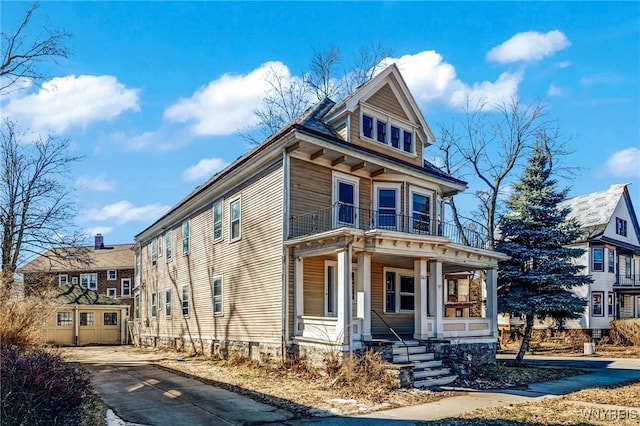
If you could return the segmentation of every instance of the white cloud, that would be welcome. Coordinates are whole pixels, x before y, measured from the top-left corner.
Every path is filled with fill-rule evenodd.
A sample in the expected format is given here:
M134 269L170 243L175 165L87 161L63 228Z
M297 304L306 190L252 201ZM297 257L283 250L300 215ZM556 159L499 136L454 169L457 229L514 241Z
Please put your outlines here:
M640 149L633 147L614 153L606 162L604 167L606 172L612 176L621 177L631 177L640 178Z
M109 121L128 110L140 111L138 89L128 89L113 76L70 75L63 77L56 77L42 84L38 92L22 96L13 96L4 108L4 113L13 119L22 121L34 131L44 131L53 130L59 132L64 132L72 127L78 127L85 128L92 123L102 121Z
M85 233L91 236L94 236L98 234L106 235L112 232L114 228L113 227L105 226L98 226L94 227L86 228Z
M523 61L528 62L537 61L550 56L559 51L567 47L571 44L563 32L557 30L553 30L543 34L535 31L524 32L516 34L508 40L501 44L491 49L487 54L487 60L502 63L509 63Z
M151 222L157 219L168 210L170 206L158 204L158 203L137 207L127 200L124 200L105 206L99 209L89 209L84 211L77 220L82 223L99 220L102 221L111 220L115 220L118 225L130 222Z
M388 58L387 63L396 62L405 80L416 100L422 107L434 103L441 103L453 108L463 107L468 98L476 102L481 100L486 103L488 107L494 106L501 101L517 95L518 86L525 74L521 71L501 74L495 82L487 81L477 82L470 85L463 82L458 78L454 66L444 61L440 54L432 50L420 52L414 55L405 55L397 59Z
M223 160L219 158L201 159L197 164L189 168L182 173L182 177L183 181L192 181L210 177L211 176L225 167L228 163Z
M285 84L291 77L289 69L282 62L267 62L248 74L242 75L226 74L202 87L195 92L190 98L181 99L164 111L164 118L169 121L183 123L192 123L191 130L195 135L230 135L240 130L258 124L258 119L253 112L262 106L263 97L270 87L266 80L268 74L274 71L278 73L283 77Z
M558 63L557 62L556 66L561 69L567 68L571 66L572 64L572 62L570 61L562 61Z
M95 191L100 192L108 192L114 190L114 183L106 180L104 174L91 178L85 175L81 176L75 180L75 185L77 188Z
M547 92L547 96L554 96L559 97L564 96L564 90L560 87L556 85L553 83L551 83Z
M589 76L582 77L580 80L580 84L585 86L589 86L601 84L608 85L616 85L624 82L624 78L619 75L608 73L602 73Z

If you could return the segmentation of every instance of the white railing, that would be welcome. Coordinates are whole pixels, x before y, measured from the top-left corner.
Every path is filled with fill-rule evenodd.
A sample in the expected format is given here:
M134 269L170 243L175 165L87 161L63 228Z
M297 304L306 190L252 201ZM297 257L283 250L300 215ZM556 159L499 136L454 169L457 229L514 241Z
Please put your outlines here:
M338 326L338 319L334 317L299 316L297 322L298 326L295 334L300 337L322 341L334 343L342 340L344 334L344 330ZM360 341L361 337L363 320L360 318L354 318L350 324L353 341Z
M468 317L466 318L444 318L442 321L444 337L468 337L489 336L493 335L491 318L482 318Z

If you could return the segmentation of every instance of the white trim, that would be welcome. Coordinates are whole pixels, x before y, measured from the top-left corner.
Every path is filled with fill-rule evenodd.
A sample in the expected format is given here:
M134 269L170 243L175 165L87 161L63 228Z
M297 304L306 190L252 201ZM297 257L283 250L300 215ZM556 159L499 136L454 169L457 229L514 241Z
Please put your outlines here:
M428 233L429 235L433 234L434 224L434 203L435 193L434 191L411 185L409 187L409 207L407 211L407 216L409 217L410 225L410 231L413 232L414 223L413 216L414 212L414 208L413 193L421 195L429 198L428 212L429 220L429 226Z
M401 310L400 307L401 306L400 301L401 295L405 295L412 294L414 298L414 309L415 307L415 275L413 270L400 268L384 267L383 270L383 313L409 313L413 314L416 310ZM395 273L394 285L395 303L395 307L393 311L388 311L386 302L387 298L387 287L386 278L388 272ZM414 293L401 293L400 278L402 276L414 279Z
M224 215L224 207L223 200L224 199L220 198L212 203L211 212L212 210L212 230L213 242L223 241L224 237L224 225L223 221ZM219 216L220 236L216 237L215 235L216 229L216 215L215 210L218 205L220 211Z
M212 304L212 311L214 316L224 316L224 282L223 275L212 276L211 286ZM221 284L221 291L220 298L221 310L218 312L216 312L215 307L215 301L214 284L216 280L220 280Z
M329 260L324 260L324 269L323 273L324 277L324 295L323 299L324 315L326 317L337 317L337 308L338 298L337 294L338 288L337 284L338 278L338 267L337 261ZM333 309L331 312L328 308L329 303L329 279L328 268L333 266L332 281L331 285L332 295L332 304Z
M165 234L164 236L165 240L165 252L166 250L165 256L166 262L168 262L172 261L173 257L173 239L172 230L168 230Z
M399 222L401 221L402 209L401 197L402 189L402 184L398 183L382 182L374 182L373 187L374 192L373 197L374 204L374 209L376 213L375 224L376 229L379 225L380 219L379 190L382 189L393 190L396 192L395 197L395 229L392 230L399 230ZM384 227L385 230L389 230L389 227Z
M68 274L59 274L58 277L58 286L61 286L66 284L69 282L68 279ZM63 278L64 276L64 280Z
M238 196L229 201L229 242L234 242L242 239L242 200L241 196ZM239 216L236 220L238 221L238 236L234 238L233 235L233 225L234 221L232 211L232 205L238 202L239 210Z
M122 278L121 281L121 297L131 297L132 285L131 278ZM127 280L129 284L129 289L128 294L125 294L124 289L124 285Z
M85 274L81 274L80 277L80 282L81 286L91 290L97 290L98 281L97 274L98 273L89 273ZM82 281L83 277L88 277L86 286L82 284ZM91 277L95 277L94 288L93 286L92 288Z
M110 269L112 270L107 270L107 281L117 281L117 270L116 270ZM113 271L114 275L112 279L111 277L111 274Z
M353 223L339 221L338 209L333 210L334 214L332 220L335 227L341 224L348 225L357 225L359 218L358 212L359 206L359 177L335 171L332 171L332 206L336 206L339 201L338 195L339 193L339 183L346 183L354 186L354 205L353 203L354 210Z
M114 298L117 297L117 288L113 287L109 287L108 289L107 287L107 296L110 297ZM114 294L110 294L111 291Z
M191 246L190 245L190 239L191 231L190 222L190 218L186 218L188 219L183 220L181 226L181 230L182 254L184 255L188 255L190 251ZM185 251L185 226L186 224L187 232L187 246Z
M361 103L359 117L359 132L360 138L382 144L388 147L402 152L406 154L416 155L417 127L409 122L392 116L387 112L381 111L380 109ZM364 135L363 117L366 116L372 118L372 133L370 137ZM391 142L391 126L399 128L399 140L398 147L393 146ZM407 152L404 148L404 134L409 132L412 136L411 150ZM378 140L378 122L385 123L385 141Z

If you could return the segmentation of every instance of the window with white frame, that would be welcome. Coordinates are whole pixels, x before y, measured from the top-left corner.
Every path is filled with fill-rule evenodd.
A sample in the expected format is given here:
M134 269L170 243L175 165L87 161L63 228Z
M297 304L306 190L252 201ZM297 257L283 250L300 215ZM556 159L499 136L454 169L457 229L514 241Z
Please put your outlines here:
M604 271L603 248L599 247L601 248L593 248L592 251L592 271Z
M183 222L182 227L182 246L183 254L187 254L189 253L190 245L190 223L188 219Z
M58 285L60 286L64 285L68 283L68 275L66 274L62 274L58 275Z
M431 202L433 198L433 193L423 190L415 188L411 188L410 193L410 210L411 214L410 223L411 232L419 234L430 235L431 233Z
M333 189L332 193L333 217L334 226L356 226L358 222L359 192L359 179L353 176L337 172L333 172Z
M215 315L223 315L223 277L221 276L213 277L212 286L213 313Z
M411 125L407 123L402 123L389 117L385 117L365 109L361 115L361 137L368 138L411 154L415 154L415 140L414 133L411 129Z
M611 249L608 249L608 272L610 273L614 273L615 271L615 251Z
M117 280L117 270L108 270L107 273L107 279L108 281L112 281Z
M223 210L222 199L213 204L212 210L213 220L213 237L214 241L222 240L223 232L222 226L223 226L222 218L223 214Z
M172 291L170 288L166 288L168 289L165 289L165 316L167 317L171 317L172 305L171 307L172 301Z
M95 324L95 316L94 312L82 312L81 311L79 321L80 319L80 326L94 326Z
M387 183L374 183L374 203L376 207L376 219L375 228L379 229L394 230L398 230L400 215L400 201L401 185L399 184Z
M125 278L121 279L121 295L124 297L130 297L131 293L131 279L129 278Z
M115 298L117 294L117 289L115 288L107 288L107 296L110 297Z
M158 258L162 257L163 253L163 251L162 244L163 240L162 236L159 236L156 238L157 242L158 254Z
M58 312L57 315L57 326L70 326L73 324L72 313L73 312Z
M182 288L182 315L184 316L188 316L189 314L189 287L185 284Z
M328 317L335 317L337 314L337 283L338 279L337 272L337 261L325 261L325 278L324 314Z
M413 271L393 268L384 268L385 286L385 303L384 310L386 313L401 312L413 312L415 308L415 285Z
M165 257L167 262L171 260L172 258L172 231L170 230L165 233Z
M230 203L230 241L241 239L241 199L236 199Z
M136 257L135 278L135 283L136 287L140 285L141 267L141 253L140 248L138 248L135 255Z
M157 244L157 240L155 237L152 241L151 246L151 261L152 265L156 265L157 261L157 251L158 249Z
M624 277L630 279L631 277L631 260L632 260L630 256L624 256Z
M156 318L157 316L157 308L158 296L156 292L152 292L154 293L151 293L151 318Z
M592 292L591 296L592 312L592 316L602 316L604 315L603 308L603 294L605 294L601 291L597 291L599 292Z
M610 292L608 294L607 305L608 309L607 312L609 317L614 317L615 315L615 302L614 293Z
M76 285L77 283L78 285L78 277L72 277L72 284Z
M81 274L80 277L80 285L91 290L96 290L97 288L97 274L95 273L91 273L89 274Z

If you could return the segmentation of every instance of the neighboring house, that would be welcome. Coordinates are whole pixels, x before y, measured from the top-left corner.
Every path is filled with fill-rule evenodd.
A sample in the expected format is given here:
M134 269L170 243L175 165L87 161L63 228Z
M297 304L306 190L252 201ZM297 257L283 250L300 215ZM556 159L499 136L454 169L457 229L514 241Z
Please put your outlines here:
M18 273L23 274L25 291L27 293L32 289L38 288L47 282L57 285L62 286L68 283L77 284L85 288L116 299L127 305L126 314L127 318L133 306L133 299L132 295L133 285L135 255L130 244L124 244L109 246L105 246L103 236L99 233L95 238L94 247L68 248L54 248L47 251L30 262L18 269Z
M466 183L443 172L423 159L423 153L435 140L396 66L392 65L338 104L326 98L194 190L158 220L135 237L136 266L134 315L139 339L143 345L186 347L209 353L238 349L259 359L283 358L289 353L307 355L359 351L369 346L384 345L400 337L470 360L494 361L497 338L496 303L496 273L498 261L507 257L486 248L478 235L469 232L467 244L462 244L455 227L443 221L444 200L466 189Z
M126 325L124 320L128 306L112 298L101 295L78 284L68 283L54 288L56 295L56 307L47 320L45 330L45 339L46 343L66 346L71 345L106 344L125 344L127 336Z
M640 229L628 190L628 184L613 185L607 190L574 197L563 202L559 207L567 207L571 210L567 218L573 218L579 223L584 231L584 238L574 244L586 251L579 261L593 278L593 283L576 290L577 294L589 301L584 314L579 320L567 322L566 327L587 329L596 339L601 336L603 330L608 330L610 321L615 319L640 318Z

